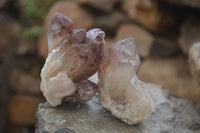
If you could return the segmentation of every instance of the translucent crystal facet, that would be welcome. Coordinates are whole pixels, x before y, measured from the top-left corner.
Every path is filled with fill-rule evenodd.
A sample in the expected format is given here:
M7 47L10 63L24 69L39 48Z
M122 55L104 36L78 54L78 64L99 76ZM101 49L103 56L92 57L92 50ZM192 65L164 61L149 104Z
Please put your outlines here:
M146 90L147 88L144 87L143 82L139 80L136 74L138 68L140 64L140 59L136 47L132 38L128 38L111 45L108 50L105 54L103 58L98 71L99 83L99 91L100 103L106 108L111 111L113 115L119 118L125 122L129 124L136 124L147 119L151 115L153 111L153 103Z
M88 81L87 82L87 78L94 74L97 70L100 63L102 59L104 50L104 34L105 34L102 30L98 29L92 29L88 31L84 29L74 29L73 23L71 19L57 12L53 17L48 26L48 41L49 53L44 66L41 72L41 76L42 80L41 85L41 89L44 95L48 101L52 106L56 106L61 104L63 98L70 96L75 97L82 102L86 102L96 94L96 90L97 86Z

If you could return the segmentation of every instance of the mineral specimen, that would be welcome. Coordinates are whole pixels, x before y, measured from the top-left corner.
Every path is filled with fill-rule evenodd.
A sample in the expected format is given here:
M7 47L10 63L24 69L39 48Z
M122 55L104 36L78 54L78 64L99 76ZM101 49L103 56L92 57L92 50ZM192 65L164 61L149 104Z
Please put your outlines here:
M49 53L43 68L41 72L41 78L42 80L41 85L41 89L48 102L53 106L57 106L57 105L61 104L63 98L68 97L74 97L82 102L86 102L96 94L97 86L86 79L94 74L97 70L100 63L102 59L104 50L104 34L105 34L102 30L98 29L92 29L88 31L84 29L74 29L73 23L71 19L59 13L55 13L53 17L48 26L48 43Z
M147 119L152 113L154 109L153 103L147 92L143 82L139 80L136 74L138 67L140 63L140 59L136 47L132 38L128 38L111 45L108 50L105 54L103 58L98 71L99 83L99 93L100 103L106 108L112 112L112 114L128 124L133 125L131 124L136 124Z
M48 102L54 107L61 104L63 98L68 97L72 97L81 102L84 103L91 99L95 95L98 89L99 93L100 103L106 108L111 111L113 115L119 118L129 124L135 124L147 119L152 113L154 108L153 103L146 90L142 81L139 80L136 74L138 67L140 63L140 59L135 45L132 38L128 38L110 46L104 56L104 39L105 33L99 29L92 29L88 31L84 29L74 29L72 20L65 16L59 13L56 13L50 22L48 28L48 43L49 53L44 66L41 72L41 76L42 80L41 85L41 89ZM94 83L88 80L89 77L94 74L98 69L98 86Z

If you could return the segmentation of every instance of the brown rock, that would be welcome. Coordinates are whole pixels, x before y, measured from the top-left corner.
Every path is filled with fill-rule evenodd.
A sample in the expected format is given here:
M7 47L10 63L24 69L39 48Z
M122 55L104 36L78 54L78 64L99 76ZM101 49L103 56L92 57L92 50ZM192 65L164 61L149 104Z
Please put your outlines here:
M104 11L108 12L112 11L114 6L117 1L120 1L118 0L94 0L96 1L92 0L81 0L83 3L93 7L100 10L106 12Z
M128 21L128 17L124 14L118 11L116 11L111 13L107 15L105 15L99 16L96 20L96 25L97 25L101 27L102 27L106 32L108 36L109 32L113 33L116 32L116 31L120 24L125 22Z
M40 80L39 76L36 76L30 73L28 73L18 69L14 69L11 74L11 77L10 81L11 85L18 93L22 93L24 92L32 94L39 94L41 93L40 88L40 84L41 80Z
M173 93L179 96L185 97L190 99L194 101L200 102L200 88L198 84L192 77L190 74L188 65L187 61L184 57L180 56L175 58L169 59L148 59L143 62L140 68L138 75L140 79L146 81L146 82L150 82L162 85L164 88Z
M115 39L111 41L108 41L108 43L111 43L116 42L123 39L127 37L133 37L140 55L142 58L146 58L150 56L161 57L169 57L176 54L178 50L178 45L175 40L170 39L161 37L155 36L150 33L143 28L135 24L125 24L121 26L120 27L118 30L117 35Z
M34 129L28 126L24 127L26 126L11 125L8 127L7 128L7 132L10 133L30 133L34 132Z
M123 9L127 12L130 18L141 24L147 28L155 32L164 33L172 28L175 22L174 21L174 17L173 19L172 14L168 14L170 13L163 10L162 11L162 7L159 6L156 0L125 0L123 5Z
M16 54L19 56L28 55L36 53L37 47L37 43L35 41L31 40L21 40L18 45L16 50Z
M86 28L86 29L90 28L94 25L94 21L92 17L86 11L82 9L78 3L71 1L61 1L63 2L59 2L56 4L51 8L45 21L44 28L45 29L44 34L40 41L38 45L38 52L40 56L46 58L48 53L47 35L47 27L48 23L51 19L56 11L57 12L58 12L71 18L74 23L75 27L78 29L82 28Z
M178 43L176 38L164 37L154 36L154 40L152 46L150 50L150 55L153 57L165 58L174 56L175 55L180 51L179 48Z
M21 25L18 23L12 20L7 16L0 14L0 38L1 36L0 41L0 57L6 56L7 52L11 49L14 44L16 44L17 40L17 38L21 30Z
M12 97L11 98L9 104L9 115L8 113L9 121L10 123L18 125L34 125L35 121L35 113L37 109L38 104L42 101L42 100L36 97L26 96L20 95L16 95Z
M190 47L189 54L189 60L190 70L194 78L197 79L197 80L200 84L200 42L194 44Z
M7 1L5 0L0 0L0 8L4 7Z
M195 43L195 42L200 41L200 19L198 19L198 17L194 18L196 17L191 17L189 18L188 18L182 26L181 29L181 33L179 38L179 42L180 46L184 53L188 54L190 46Z
M44 36L43 34L38 44L38 51L37 49L39 56L41 56L42 58L46 58L48 54L48 49L47 38L47 34L45 30Z
M140 56L146 58L144 57L148 57L150 52L150 49L152 45L154 38L151 34L141 27L134 24L125 24L123 25L118 29L117 36L115 40L116 42L121 40L127 37L133 37L135 42Z

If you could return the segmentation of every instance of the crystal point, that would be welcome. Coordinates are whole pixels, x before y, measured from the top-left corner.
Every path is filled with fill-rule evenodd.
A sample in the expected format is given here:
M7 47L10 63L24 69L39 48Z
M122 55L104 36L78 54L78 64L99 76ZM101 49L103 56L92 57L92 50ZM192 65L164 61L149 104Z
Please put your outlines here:
M84 103L88 101L94 96L96 95L97 90L98 86L94 83L88 80L83 80L82 82L78 84L76 94L75 92L76 96L76 97L80 102Z
M138 68L140 64L140 59L136 47L132 38L128 38L111 45L108 50L105 54L103 58L98 71L99 83L99 89L100 103L106 108L111 111L112 114L128 124L136 124L147 119L151 115L153 111L153 103L144 86L142 81L139 80L136 74Z

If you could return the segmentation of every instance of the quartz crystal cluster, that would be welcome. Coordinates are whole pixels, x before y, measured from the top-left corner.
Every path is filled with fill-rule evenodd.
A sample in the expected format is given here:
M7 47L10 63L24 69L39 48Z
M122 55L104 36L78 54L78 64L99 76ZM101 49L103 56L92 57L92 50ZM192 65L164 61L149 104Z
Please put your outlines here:
M41 84L41 89L48 102L53 106L57 106L57 105L61 104L63 98L68 97L73 97L77 99L82 102L86 102L92 98L96 93L97 89L97 85L87 80L87 78L94 74L97 70L100 63L102 59L104 50L104 36L105 36L103 31L99 29L92 29L88 31L84 29L74 29L73 23L71 19L57 12L53 17L48 26L48 43L49 53L44 66L42 69L41 74L42 81Z
M119 118L125 122L129 124L136 124L142 121L147 119L152 113L154 108L153 107L153 103L150 97L147 92L143 82L139 80L136 74L138 67L140 63L140 59L136 47L132 38L128 38L111 45L108 50L105 54L101 63L98 71L99 81L99 93L100 103L106 108L111 111L113 115Z
M41 85L41 89L48 102L54 107L61 104L63 98L68 97L72 97L81 102L84 103L91 99L96 93L98 90L100 102L105 108L111 111L113 115L119 118L128 124L136 124L148 118L153 113L153 103L146 90L142 81L139 80L136 74L138 68L140 64L140 59L134 42L132 38L128 38L126 39L111 45L108 50L104 54L104 37L105 35L103 31L99 29L94 29L87 31L84 29L74 29L73 22L67 17L59 13L56 13L49 24L48 29L48 41L49 53L44 66L41 72L41 76L42 80ZM98 85L88 80L89 77L94 74L98 69Z

